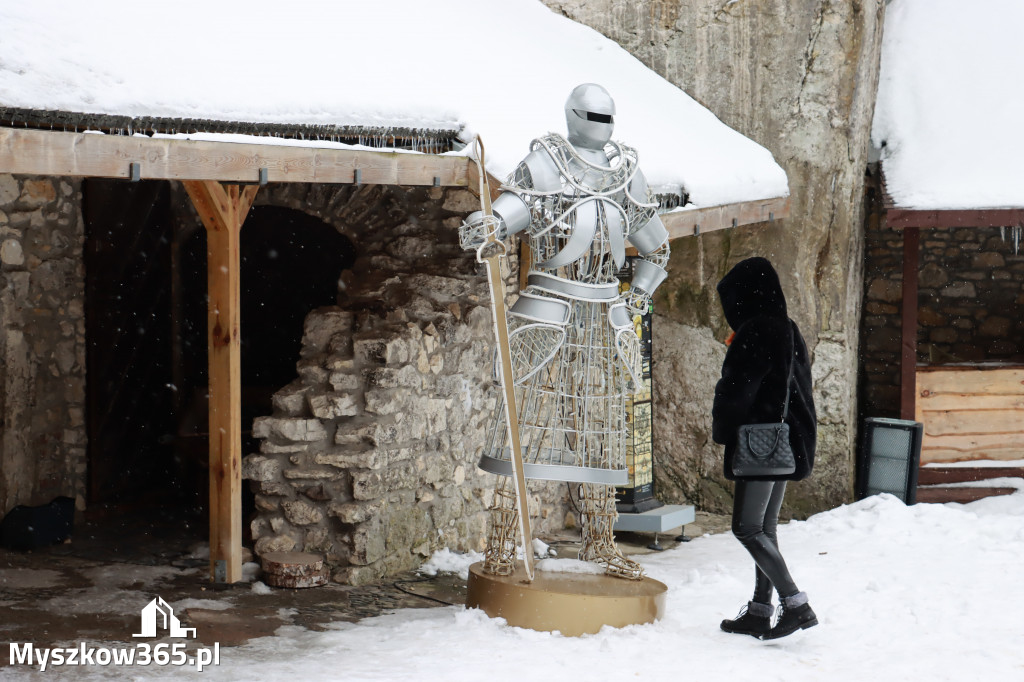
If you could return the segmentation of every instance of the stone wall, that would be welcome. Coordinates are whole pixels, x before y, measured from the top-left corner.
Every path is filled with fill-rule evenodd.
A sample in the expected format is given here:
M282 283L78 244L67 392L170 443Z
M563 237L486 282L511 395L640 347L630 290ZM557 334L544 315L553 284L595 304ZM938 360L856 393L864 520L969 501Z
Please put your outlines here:
M919 248L917 362L928 364L1003 362L1024 363L1024 253L1015 253L1009 228L965 228L921 230ZM865 295L863 324L862 415L870 417L900 417L900 364L903 232L883 227L876 213L867 224L865 266Z
M250 525L256 553L296 549L325 554L337 582L359 584L415 567L438 548L483 550L494 477L476 467L497 394L490 377L493 336L485 282L479 265L457 247L457 224L479 201L464 189L272 187L257 201L307 210L344 232L360 252L353 269L342 275L339 306L319 309L308 315L296 380L275 395L273 415L255 420L254 435L262 439L260 451L245 458L244 475L253 482L257 512ZM539 531L562 529L567 522L566 486L533 482L530 501Z
M721 450L711 442L708 408L728 331L713 287L738 260L755 255L769 257L778 268L789 302L790 313L800 326L811 350L819 424L819 446L815 476L790 488L786 511L801 514L834 506L851 498L856 430L856 381L862 278L862 188L875 95L884 4L881 0L769 2L709 0L681 3L658 0L544 0L552 9L598 29L713 111L725 123L769 149L788 174L791 196L791 217L773 224L747 227L675 241L669 279L659 290L655 310L655 467L657 493L665 502L688 500L707 510L726 511L731 505L731 487L721 474ZM686 129L664 131L665 136L687 135Z
M0 175L0 382L0 404L4 420L0 443L0 517L17 504L42 504L61 494L74 498L79 509L84 508L86 455L84 411L85 389L84 267L83 263L84 225L81 212L80 182L69 179Z

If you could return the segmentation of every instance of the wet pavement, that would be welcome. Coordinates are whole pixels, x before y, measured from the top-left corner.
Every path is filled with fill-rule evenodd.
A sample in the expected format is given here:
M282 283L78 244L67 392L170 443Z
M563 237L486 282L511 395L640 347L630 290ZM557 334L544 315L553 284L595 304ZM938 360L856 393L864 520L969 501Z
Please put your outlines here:
M238 646L253 638L273 635L281 626L294 626L320 631L337 622L354 622L401 608L432 608L465 602L466 581L448 573L429 578L410 572L372 585L355 587L334 584L308 589L269 588L256 580L232 585L214 585L209 581L208 567L198 525L185 523L168 524L129 517L80 524L70 542L29 552L0 549L0 641L35 644L36 648L80 643L138 643L132 635L140 631L141 609L158 596L170 605L183 626L196 628L196 638L188 641L187 650L218 644L222 647ZM687 536L728 530L728 518L698 512L697 522L686 527ZM654 535L623 532L616 537L625 554L649 553ZM563 557L575 556L579 536L568 534L543 538ZM658 536L664 549L676 546L676 532ZM3 646L0 667L9 665L9 647ZM247 571L255 573L257 564L248 564Z

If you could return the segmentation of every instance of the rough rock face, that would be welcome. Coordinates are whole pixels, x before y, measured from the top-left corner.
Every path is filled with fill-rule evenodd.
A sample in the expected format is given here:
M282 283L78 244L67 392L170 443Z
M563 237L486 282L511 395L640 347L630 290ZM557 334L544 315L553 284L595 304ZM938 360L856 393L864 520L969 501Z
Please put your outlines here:
M876 87L884 5L881 0L770 2L706 0L678 4L654 0L544 0L553 10L596 28L705 105L730 126L768 148L789 175L792 217L774 224L753 226L675 241L669 279L659 290L656 308L655 387L658 410L655 430L656 486L665 500L685 497L707 509L721 510L732 495L719 470L718 451L710 441L709 421L700 411L715 386L708 368L677 358L677 343L695 358L713 360L728 332L713 288L729 267L747 256L764 255L776 265L789 300L790 314L801 327L813 355L816 398L821 419L816 473L810 480L793 486L786 502L797 514L833 506L848 499L852 491L856 419L856 371L862 276L862 191ZM686 135L686 130L667 130L666 135Z
M0 378L0 404L5 412L0 446L0 517L16 504L42 504L61 494L74 498L79 509L84 508L86 456L85 403L85 366L84 273L82 250L84 235L79 181L55 178L0 175Z

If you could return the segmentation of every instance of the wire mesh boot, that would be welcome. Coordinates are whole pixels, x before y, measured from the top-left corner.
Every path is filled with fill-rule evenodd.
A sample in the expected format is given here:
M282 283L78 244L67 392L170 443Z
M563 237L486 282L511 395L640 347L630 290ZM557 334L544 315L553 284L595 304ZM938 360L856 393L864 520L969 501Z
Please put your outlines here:
M514 484L510 477L499 477L490 510L490 527L483 568L485 572L496 575L509 575L514 572L516 564L516 542L518 534L518 517Z
M638 580L643 578L643 568L636 562L623 556L614 541L613 526L617 516L615 502L614 487L596 484L581 484L580 489L582 537L582 546L579 553L579 559L604 565L607 574L627 579Z

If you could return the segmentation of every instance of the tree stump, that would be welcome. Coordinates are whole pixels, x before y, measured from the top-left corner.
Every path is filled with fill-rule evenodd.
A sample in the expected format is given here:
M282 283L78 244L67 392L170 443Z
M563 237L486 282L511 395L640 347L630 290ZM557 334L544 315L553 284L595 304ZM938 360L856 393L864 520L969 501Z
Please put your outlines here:
M271 586L296 589L321 586L327 584L329 577L329 571L321 556L309 553L297 552L271 552L261 556L261 565L263 573L263 582Z

